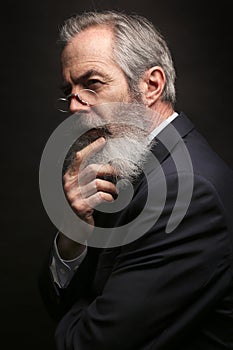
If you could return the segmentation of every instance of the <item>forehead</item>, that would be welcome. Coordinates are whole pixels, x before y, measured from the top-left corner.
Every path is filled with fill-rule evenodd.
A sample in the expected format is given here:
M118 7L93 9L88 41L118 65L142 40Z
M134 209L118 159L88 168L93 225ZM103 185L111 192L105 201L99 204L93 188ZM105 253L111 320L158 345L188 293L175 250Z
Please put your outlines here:
M67 44L62 53L61 59L62 61L62 65L65 66L79 63L92 62L96 61L102 62L113 61L113 52L112 48L113 42L113 33L110 28L102 27L92 27L83 31L78 34Z

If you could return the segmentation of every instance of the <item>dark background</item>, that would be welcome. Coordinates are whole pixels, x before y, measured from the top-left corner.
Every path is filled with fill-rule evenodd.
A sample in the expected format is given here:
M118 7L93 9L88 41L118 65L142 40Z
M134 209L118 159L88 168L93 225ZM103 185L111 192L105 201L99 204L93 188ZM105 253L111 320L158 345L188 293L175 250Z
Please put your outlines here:
M1 126L2 152L1 211L2 215L1 250L1 341L1 349L13 349L20 347L25 350L53 349L53 323L44 309L37 289L37 278L40 265L52 240L56 229L50 221L44 209L40 198L38 172L41 157L45 144L53 130L61 123L62 118L54 108L54 101L59 94L59 51L57 47L58 31L65 18L77 12L92 9L117 9L135 12L146 16L153 21L166 37L174 58L177 72L177 110L183 110L192 120L214 148L226 162L233 166L232 137L232 45L231 29L232 23L230 1L223 1L216 3L205 1L164 1L149 0L137 1L115 0L111 1L71 0L64 1L48 0L47 1L5 2L6 8L2 10L1 51Z

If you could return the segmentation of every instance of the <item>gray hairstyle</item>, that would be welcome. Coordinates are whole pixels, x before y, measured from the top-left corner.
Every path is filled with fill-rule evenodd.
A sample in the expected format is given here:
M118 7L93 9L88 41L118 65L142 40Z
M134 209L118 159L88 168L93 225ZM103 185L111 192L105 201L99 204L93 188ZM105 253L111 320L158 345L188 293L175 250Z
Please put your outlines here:
M166 82L162 96L162 100L169 102L174 105L176 100L175 83L175 79L176 75L171 55L166 42L161 34L148 19L138 15L132 14L130 15L115 11L94 12L86 12L80 15L73 16L65 21L60 31L60 37L61 41L64 46L76 35L86 29L95 26L106 26L110 27L114 34L115 40L113 46L113 53L115 61L122 69L127 79L130 88L134 93L138 93L138 84L140 79L146 70L154 66L160 66L165 72Z

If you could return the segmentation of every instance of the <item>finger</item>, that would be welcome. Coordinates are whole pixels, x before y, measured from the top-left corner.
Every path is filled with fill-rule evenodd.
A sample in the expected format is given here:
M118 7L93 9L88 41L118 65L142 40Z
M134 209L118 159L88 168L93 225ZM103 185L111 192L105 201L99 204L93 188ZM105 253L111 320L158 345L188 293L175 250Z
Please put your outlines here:
M86 160L99 151L103 148L106 142L105 138L103 137L101 137L96 140L78 152L76 154L75 159L72 165L72 171L74 172L78 172L79 169L82 162Z
M80 198L78 198L74 200L70 203L71 206L75 211L80 218L87 218L91 216L92 216L94 209L92 206L90 206L87 200L80 200Z
M76 172L72 172L72 171L70 168L63 176L63 186L73 186L71 185L77 183L78 174Z
M113 196L111 194L103 192L98 192L93 195L83 200L80 200L80 198L77 198L73 200L70 204L73 209L74 209L78 216L82 218L86 218L90 217L93 213L94 209L100 204L106 202L113 202L114 200Z
M78 172L83 161L85 160L92 155L96 153L104 146L106 141L104 138L105 137L101 137L96 140L78 152L76 153L74 158L67 171L66 172L66 178L72 178L77 175Z
M111 194L104 192L98 192L92 196L89 197L86 201L89 207L94 209L100 204L106 202L113 202L114 200L113 196Z
M79 188L79 192L82 198L87 198L92 195L100 191L101 192L109 193L110 194L114 196L114 198L118 195L118 191L116 187L112 182L100 179L96 179L84 186Z
M65 193L68 200L71 204L72 204L75 200L77 204L78 199L80 202L85 201L89 197L100 191L100 192L104 192L110 194L111 194L114 199L118 197L118 191L115 185L111 182L100 179L96 179L86 185L81 187L79 186L70 186L70 184L64 186Z
M109 178L117 177L116 176L115 171L113 167L111 165L107 164L91 164L86 167L86 168L79 172L78 179L79 184L84 185L90 182L98 177L99 178L103 178L109 176Z
M63 187L67 197L71 201L76 197L81 197L85 198L99 191L105 191L110 193L116 198L118 194L115 184L116 184L116 177L115 172L112 166L108 164L102 165L92 164L87 167L77 175L72 175L68 172L64 174L63 179Z

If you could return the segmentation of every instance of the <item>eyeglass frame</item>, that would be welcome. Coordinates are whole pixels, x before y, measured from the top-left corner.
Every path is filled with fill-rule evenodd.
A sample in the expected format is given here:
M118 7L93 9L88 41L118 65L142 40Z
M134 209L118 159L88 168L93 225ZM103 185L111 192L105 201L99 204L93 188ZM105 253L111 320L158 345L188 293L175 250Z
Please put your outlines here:
M88 89L83 89L78 93L72 93L68 95L65 97L58 98L58 101L65 101L70 103L72 99L73 98L74 98L83 105L90 107L94 106L80 97L80 92L84 91L88 91L93 93L97 96L98 96L96 92L94 90ZM68 110L66 111L58 108L59 111L64 113L68 113L69 112Z

